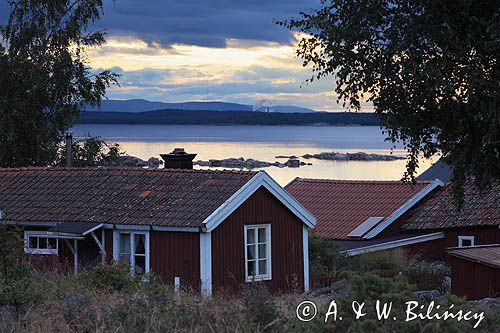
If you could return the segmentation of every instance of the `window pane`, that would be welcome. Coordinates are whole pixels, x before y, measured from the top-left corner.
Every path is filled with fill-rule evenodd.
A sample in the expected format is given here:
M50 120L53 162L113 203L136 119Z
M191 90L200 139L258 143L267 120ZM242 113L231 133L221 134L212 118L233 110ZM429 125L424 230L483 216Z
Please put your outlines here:
M123 260L128 263L130 263L131 244L130 243L130 234L120 234L120 256L121 260Z
M259 228L258 231L258 241L259 243L263 243L266 242L266 228Z
M249 260L253 259L256 259L255 254L255 246L253 245L248 245L247 248L247 259Z
M57 239L53 238L48 238L48 248L51 249L56 249L57 247Z
M247 264L248 275L250 276L254 276L256 275L255 268L255 264L256 262L252 260L253 261L248 261Z
M141 275L145 273L145 256L135 256L135 264L134 271L136 275Z
M120 260L124 261L125 262L130 264L130 254L128 254L120 253Z
M462 239L462 246L464 247L468 247L472 246L472 241L469 239Z
M266 275L267 273L267 260L259 260L259 274L262 275Z
M38 238L36 237L29 237L29 248L34 249L35 249L39 246L37 244Z
M131 253L130 234L120 234L120 253L124 253L124 254L128 253L129 254Z
M135 254L145 254L145 235L143 234L136 234L135 236L134 234L135 240Z
M38 243L39 247L37 248L42 249L47 249L47 238L41 238L40 236L39 241L39 245Z
M261 259L265 259L267 256L267 248L266 244L260 244L262 245L258 245L258 258Z
M255 243L255 229L247 229L247 244L250 244Z

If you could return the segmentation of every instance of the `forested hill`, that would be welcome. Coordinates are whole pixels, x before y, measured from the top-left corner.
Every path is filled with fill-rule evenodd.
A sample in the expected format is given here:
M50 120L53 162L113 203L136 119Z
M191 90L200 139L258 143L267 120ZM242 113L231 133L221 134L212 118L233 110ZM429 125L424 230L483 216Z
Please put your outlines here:
M124 112L104 112L94 111L90 112L86 111L81 113L78 122L82 124L187 124L236 125L363 125L368 126L379 125L379 121L376 115L372 113L329 113L325 112L311 113L273 113L238 111L223 111L185 110L157 110L151 111L134 113Z

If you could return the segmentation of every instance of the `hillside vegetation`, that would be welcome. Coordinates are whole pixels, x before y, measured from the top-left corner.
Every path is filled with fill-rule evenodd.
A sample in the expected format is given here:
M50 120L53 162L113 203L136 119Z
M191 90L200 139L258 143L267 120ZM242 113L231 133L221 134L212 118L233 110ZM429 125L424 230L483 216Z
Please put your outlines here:
M375 126L379 125L379 120L373 113L329 113L325 112L311 113L273 113L238 111L220 111L198 110L158 110L152 111L134 113L126 112L81 112L77 123L86 124L174 124L181 125L185 124L228 125L354 125Z

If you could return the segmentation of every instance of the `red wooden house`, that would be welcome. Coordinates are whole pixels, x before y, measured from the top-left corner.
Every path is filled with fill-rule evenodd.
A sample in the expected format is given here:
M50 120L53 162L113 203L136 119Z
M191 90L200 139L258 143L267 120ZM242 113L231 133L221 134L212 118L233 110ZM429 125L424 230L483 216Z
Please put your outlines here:
M452 183L448 185L431 197L411 214L403 226L403 230L410 232L442 232L445 236L434 249L434 256L450 261L445 249L453 247L462 247L500 243L500 183L496 183L481 192L472 182L467 182L464 189L464 200L462 208L458 210L453 194Z
M264 281L272 291L288 291L294 288L307 290L309 282L308 265L308 233L316 224L315 218L269 176L264 172L220 171L173 169L110 168L20 168L16 169L0 169L0 208L3 212L1 223L24 226L26 251L36 254L51 254L70 261L75 270L103 261L122 260L130 264L132 274L157 273L168 283L190 286L207 294L219 289L237 289L242 284L254 281Z
M398 181L374 181L307 179L297 178L285 187L302 205L317 217L317 225L312 234L313 236L334 239L339 246L340 250L348 255L354 255L402 247L426 256L433 253L427 250L437 245L445 235L440 231L402 232L401 228L412 211L426 200L443 186L443 182L437 179L433 181L420 181L414 184Z

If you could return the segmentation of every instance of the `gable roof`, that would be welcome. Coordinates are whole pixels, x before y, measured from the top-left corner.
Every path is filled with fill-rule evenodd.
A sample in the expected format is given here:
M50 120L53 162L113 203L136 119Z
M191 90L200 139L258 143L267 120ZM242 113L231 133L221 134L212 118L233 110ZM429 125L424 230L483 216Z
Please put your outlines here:
M500 225L500 182L495 183L481 194L480 190L471 182L467 182L464 187L464 201L462 209L458 212L453 195L452 184L449 184L415 210L407 220L403 228L407 230L440 229L444 229L458 227L467 227L493 225Z
M462 259L470 261L479 263L490 266L500 269L500 244L492 244L490 245L486 245L470 247L453 248L448 250L448 254Z
M204 231L211 231L236 209L251 195L262 186L268 190L310 228L315 226L316 219L265 172L169 169L117 168L20 168L16 169L0 169L0 207L5 213L6 222L20 223L31 222L39 223L86 222L109 224L186 228L200 228Z
M304 207L315 215L317 219L317 225L312 234L316 236L342 240L353 239L348 237L349 233L361 225L371 217L384 217L380 222L365 232L363 238L373 238L434 189L443 184L439 181L429 182L418 182L414 184L397 181L372 181L338 180L308 179L297 178L285 187Z
M5 213L4 219L9 221L88 222L132 225L147 225L189 227L199 227L208 216L255 176L257 172L165 169L117 168L21 168L17 169L0 169L0 207Z
M453 174L453 168L448 164L441 159L440 159L431 166L418 176L416 177L417 181L430 181L435 179L439 179L445 183L449 182Z

